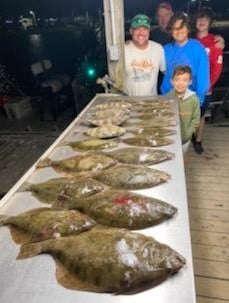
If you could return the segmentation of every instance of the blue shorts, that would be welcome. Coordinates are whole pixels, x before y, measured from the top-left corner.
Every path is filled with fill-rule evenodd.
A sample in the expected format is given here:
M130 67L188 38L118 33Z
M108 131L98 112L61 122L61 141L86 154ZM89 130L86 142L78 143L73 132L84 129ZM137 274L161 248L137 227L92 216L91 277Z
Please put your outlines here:
M201 117L204 117L205 114L207 109L208 109L209 104L211 101L212 95L206 95L205 98L204 102L201 106L200 108L201 112Z

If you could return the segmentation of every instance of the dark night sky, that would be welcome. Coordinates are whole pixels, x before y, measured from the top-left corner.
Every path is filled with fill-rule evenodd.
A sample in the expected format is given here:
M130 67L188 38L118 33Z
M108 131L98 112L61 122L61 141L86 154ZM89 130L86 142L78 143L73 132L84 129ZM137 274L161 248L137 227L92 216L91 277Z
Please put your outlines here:
M29 10L33 10L42 17L53 16L69 16L73 14L76 15L84 14L87 10L91 16L96 13L100 7L102 11L103 4L103 0L37 0L0 0L0 15L5 16L13 16L26 15ZM125 12L125 16L132 16L139 12L144 12L149 15L153 15L155 11L155 5L161 0L124 0ZM215 10L219 10L224 11L229 10L229 0L210 0L209 2ZM170 0L175 10L186 10L188 0Z

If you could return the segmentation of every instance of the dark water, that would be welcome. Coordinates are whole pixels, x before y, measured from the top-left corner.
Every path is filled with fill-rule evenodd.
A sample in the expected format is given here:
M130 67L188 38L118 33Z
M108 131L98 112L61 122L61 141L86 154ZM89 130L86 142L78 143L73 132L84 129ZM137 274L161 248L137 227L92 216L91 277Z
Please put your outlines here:
M34 80L30 68L31 64L42 59L48 58L52 61L54 70L58 72L65 72L72 76L77 73L79 66L84 59L85 55L95 58L98 52L104 57L104 47L97 42L95 34L93 30L82 27L77 28L67 29L48 29L41 32L28 32L24 31L8 32L4 32L0 33L1 44L0 51L0 63L5 64L10 74L15 78L18 85L26 92L30 93L31 88Z

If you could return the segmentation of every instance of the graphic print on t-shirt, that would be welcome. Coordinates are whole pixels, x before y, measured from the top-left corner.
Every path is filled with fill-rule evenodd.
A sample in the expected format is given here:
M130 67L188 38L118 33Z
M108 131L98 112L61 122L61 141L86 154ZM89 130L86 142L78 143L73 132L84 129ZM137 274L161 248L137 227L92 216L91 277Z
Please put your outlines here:
M150 80L152 75L152 71L154 67L154 65L151 59L144 59L138 60L134 59L130 64L131 67L133 71L132 75L132 79L137 82L148 80Z

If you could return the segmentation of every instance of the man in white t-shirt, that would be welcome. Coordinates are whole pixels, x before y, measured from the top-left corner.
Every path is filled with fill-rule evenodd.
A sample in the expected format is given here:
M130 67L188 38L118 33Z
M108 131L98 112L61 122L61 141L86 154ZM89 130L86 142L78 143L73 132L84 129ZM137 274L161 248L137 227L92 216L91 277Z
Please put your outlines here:
M159 43L149 40L150 32L150 21L147 16L142 14L138 14L132 19L130 27L130 32L132 39L130 42L125 45L125 62L126 84L126 91L128 95L133 96L152 96L157 95L157 85L159 69L163 73L165 70L165 59L163 47Z

